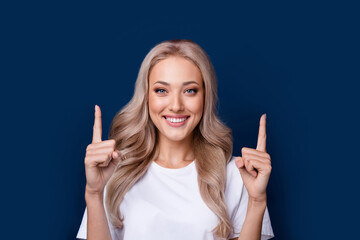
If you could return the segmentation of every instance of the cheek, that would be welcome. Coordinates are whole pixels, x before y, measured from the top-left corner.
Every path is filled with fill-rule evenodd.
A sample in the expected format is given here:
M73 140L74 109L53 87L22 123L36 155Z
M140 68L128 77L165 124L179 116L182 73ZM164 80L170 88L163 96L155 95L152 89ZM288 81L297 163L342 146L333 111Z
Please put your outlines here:
M201 98L197 98L199 99L193 99L193 101L190 101L188 105L188 109L192 112L199 115L202 115L203 109L203 99Z
M152 97L150 94L149 99L149 109L150 113L154 113L154 114L158 113L163 110L165 103L164 105L164 101L162 101L158 98Z

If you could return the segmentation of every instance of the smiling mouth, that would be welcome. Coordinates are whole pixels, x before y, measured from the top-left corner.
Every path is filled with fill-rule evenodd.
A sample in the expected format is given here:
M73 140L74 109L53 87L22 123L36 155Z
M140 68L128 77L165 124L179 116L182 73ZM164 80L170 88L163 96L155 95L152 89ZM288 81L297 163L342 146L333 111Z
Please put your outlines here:
M183 115L175 116L167 115L163 116L163 117L168 125L171 127L176 127L176 128L185 126L187 122L187 120L191 117L189 116Z
M180 123L186 121L190 116L178 118L170 117L163 116L166 120L172 123Z

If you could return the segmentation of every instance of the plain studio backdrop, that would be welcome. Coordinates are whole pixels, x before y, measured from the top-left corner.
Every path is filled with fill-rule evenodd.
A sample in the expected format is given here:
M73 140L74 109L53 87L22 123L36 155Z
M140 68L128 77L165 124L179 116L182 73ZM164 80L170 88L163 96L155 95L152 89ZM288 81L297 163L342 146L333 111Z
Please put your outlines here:
M1 149L1 239L75 239L85 207L84 195L85 185L84 158L86 146L91 143L95 103L101 107L103 119L103 139L107 139L110 122L114 116L132 97L139 67L147 52L159 42L176 38L193 40L205 49L213 63L218 79L219 113L221 119L234 131L234 155L240 155L242 146L256 148L259 120L262 113L267 113L267 149L272 158L273 168L268 187L268 207L276 240L287 239L351 239L358 235L359 195L358 181L359 163L359 96L359 6L353 3L342 1L223 1L217 2L201 1L148 1L129 3L120 2L66 1L11 1L0 5L1 111L2 140Z

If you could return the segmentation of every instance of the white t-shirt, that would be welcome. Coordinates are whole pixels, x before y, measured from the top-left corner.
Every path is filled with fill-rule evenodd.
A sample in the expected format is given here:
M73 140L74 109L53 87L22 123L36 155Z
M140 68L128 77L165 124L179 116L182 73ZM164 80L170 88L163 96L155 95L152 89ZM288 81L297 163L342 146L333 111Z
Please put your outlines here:
M197 173L195 163L196 160L185 167L178 169L171 169L160 166L156 162L152 162L148 170L143 176L125 195L123 200L120 205L120 210L124 220L122 229L114 228L108 219L111 235L113 240L132 240L136 239L159 240L214 240L211 230L218 225L218 217L210 210L201 197L197 182ZM235 229L236 234L231 233L228 239L238 237L245 219L247 211L248 199L248 194L241 177L240 173L235 164L235 158L233 157L227 166L227 177L225 194L229 217ZM274 237L270 219L267 207L263 218L262 233L262 240L268 239ZM85 212L76 238L86 239L87 229L87 212L85 208Z

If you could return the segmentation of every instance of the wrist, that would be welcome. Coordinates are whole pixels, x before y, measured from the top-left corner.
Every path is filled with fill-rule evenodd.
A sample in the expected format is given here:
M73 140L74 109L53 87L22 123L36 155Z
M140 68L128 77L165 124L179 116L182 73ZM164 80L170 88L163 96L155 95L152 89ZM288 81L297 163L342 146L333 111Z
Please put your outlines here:
M85 201L92 201L96 200L96 201L100 200L103 201L103 192L96 192L89 190L86 186L85 195Z
M248 205L252 207L258 208L265 209L267 205L267 200L266 196L261 198L255 198L257 199L250 197L249 197L248 201Z

